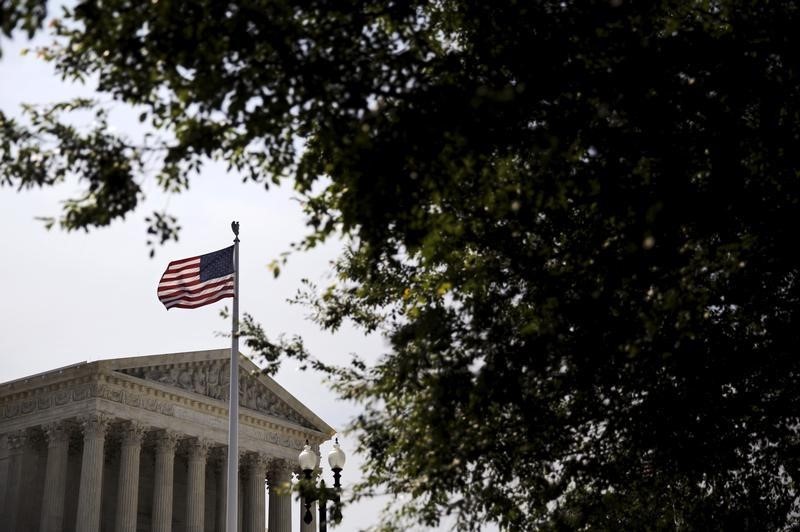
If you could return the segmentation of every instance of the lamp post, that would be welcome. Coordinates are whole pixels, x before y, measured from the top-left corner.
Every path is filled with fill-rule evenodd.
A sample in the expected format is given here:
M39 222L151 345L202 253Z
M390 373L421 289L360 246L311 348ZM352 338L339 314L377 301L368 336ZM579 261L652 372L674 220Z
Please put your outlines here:
M309 508L314 501L319 501L319 532L327 532L327 503L330 499L333 503L332 521L338 525L342 518L340 497L341 487L340 481L341 477L341 472L346 460L345 454L341 449L336 437L333 448L328 455L328 461L334 475L334 483L333 488L326 487L324 480L320 480L319 486L315 486L312 476L313 471L317 463L317 458L307 441L298 458L304 477L301 481L300 490L305 502L305 511L304 520L306 524L310 523L314 519Z

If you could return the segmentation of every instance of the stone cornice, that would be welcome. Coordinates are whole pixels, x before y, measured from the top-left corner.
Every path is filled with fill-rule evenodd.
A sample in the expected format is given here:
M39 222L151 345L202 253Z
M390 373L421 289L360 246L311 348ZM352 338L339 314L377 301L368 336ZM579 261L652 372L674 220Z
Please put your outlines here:
M0 383L0 398L6 395L37 388L44 383L56 383L60 381L69 380L82 376L90 375L98 372L99 362L81 362L75 364L63 367L2 383Z
M10 401L17 400L39 394L44 390L51 391L66 388L77 383L90 382L98 373L98 363L87 364L83 363L60 370L9 382L0 385L0 404L5 404Z

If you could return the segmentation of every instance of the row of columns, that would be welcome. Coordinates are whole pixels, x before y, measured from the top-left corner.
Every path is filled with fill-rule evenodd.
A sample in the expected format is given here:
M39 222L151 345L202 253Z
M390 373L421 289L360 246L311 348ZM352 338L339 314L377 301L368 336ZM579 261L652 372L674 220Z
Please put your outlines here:
M82 418L83 447L75 531L99 532L101 515L102 483L106 434L110 420L101 416ZM57 532L63 530L70 432L62 422L44 426L48 444L40 523L40 532ZM140 460L145 427L135 422L130 422L123 428L120 455L115 532L137 532ZM152 515L152 531L157 532L171 532L172 524L174 458L180 436L168 431L159 431L156 439ZM186 532L204 532L206 465L211 442L201 439L191 439L188 443L187 471ZM251 453L244 456L243 465L248 469L247 486L248 510L244 530L248 532L263 532L265 528L265 497L264 482L270 462L263 456ZM275 464L269 474L269 532L291 532L291 495L279 487L290 483L291 473L285 464ZM14 486L12 479L22 480L24 453L26 448L24 435L9 436L9 443L13 453L9 471L9 485ZM6 495L8 530L21 530L19 519L25 501L18 500L20 490L11 488ZM218 475L217 498L217 530L224 530L226 495L226 474ZM243 499L239 496L240 517Z

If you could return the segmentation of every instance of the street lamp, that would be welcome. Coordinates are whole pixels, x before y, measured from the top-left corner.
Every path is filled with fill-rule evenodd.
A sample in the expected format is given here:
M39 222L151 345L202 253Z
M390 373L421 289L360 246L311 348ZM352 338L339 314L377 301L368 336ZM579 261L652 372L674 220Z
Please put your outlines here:
M298 457L304 477L301 481L300 491L305 501L305 508L304 523L309 524L314 519L309 508L314 501L319 501L319 532L327 532L327 501L333 501L332 518L337 525L342 519L340 498L341 486L340 482L342 470L346 460L345 454L339 446L338 438L336 438L332 449L328 455L328 461L334 475L334 488L327 488L324 480L320 480L319 487L315 486L311 476L317 464L317 457L307 442Z

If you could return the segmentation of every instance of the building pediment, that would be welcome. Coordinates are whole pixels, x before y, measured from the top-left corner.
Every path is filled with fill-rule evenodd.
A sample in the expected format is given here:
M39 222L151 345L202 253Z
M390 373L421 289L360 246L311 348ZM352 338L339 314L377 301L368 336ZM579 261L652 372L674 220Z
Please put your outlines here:
M113 372L169 387L173 387L227 403L229 395L230 369L229 350L213 350L207 351L115 359L104 361ZM247 358L240 355L239 366L239 403L241 407L306 428L330 434L334 431L305 406L269 377L261 373L260 369Z

